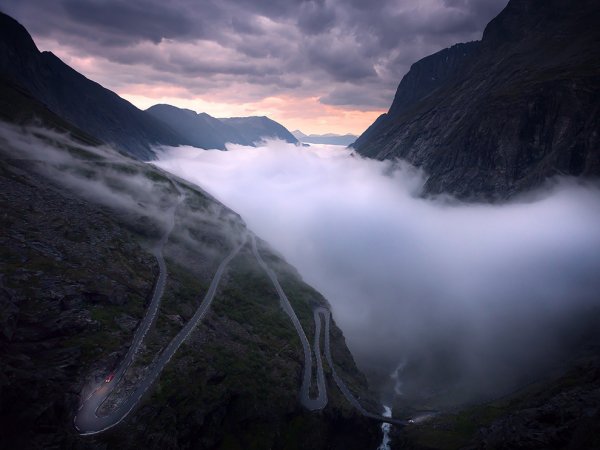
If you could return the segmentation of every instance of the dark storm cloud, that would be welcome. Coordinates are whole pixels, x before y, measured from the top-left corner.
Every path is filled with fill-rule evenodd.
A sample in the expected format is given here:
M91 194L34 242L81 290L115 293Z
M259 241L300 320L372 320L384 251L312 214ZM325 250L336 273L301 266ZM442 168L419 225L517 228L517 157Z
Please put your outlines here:
M307 33L316 34L322 33L334 26L336 17L335 9L324 4L324 2L320 2L306 1L308 2L303 2L300 8L300 14L297 22L300 29Z
M391 102L391 99L387 97L385 92L383 93L376 90L372 91L369 91L358 89L352 84L335 86L331 91L324 96L320 97L319 101L323 104L335 106L340 106L345 105L354 107L357 109L363 109L368 110L377 109L381 104L385 105Z
M322 103L361 109L387 107L402 76L416 60L455 43L480 38L484 25L505 6L508 0L382 0L377 2L361 0L280 1L262 0L245 1L237 0L175 0L168 2L161 0L126 1L122 0L61 0L50 2L43 0L6 0L2 8L23 23L34 36L70 49L80 57L87 57L128 66L127 70L135 71L138 83L167 82L182 86L191 91L218 89L224 82L254 85L253 94L267 96L280 93L302 96L320 96ZM114 72L114 66L97 71ZM112 87L119 88L118 81Z
M63 3L64 9L69 18L78 22L107 32L142 40L146 39L156 43L160 42L164 38L177 38L189 36L193 30L196 35L201 35L202 27L197 28L191 18L185 14L185 11L169 7L164 2L155 4L150 7L139 3L126 1L96 1L65 0Z
M310 61L314 62L317 66L328 74L333 80L341 82L348 82L359 81L363 79L376 76L376 72L371 64L363 59L363 55L359 47L352 42L341 42L328 46L323 45L318 41L308 50L307 55Z

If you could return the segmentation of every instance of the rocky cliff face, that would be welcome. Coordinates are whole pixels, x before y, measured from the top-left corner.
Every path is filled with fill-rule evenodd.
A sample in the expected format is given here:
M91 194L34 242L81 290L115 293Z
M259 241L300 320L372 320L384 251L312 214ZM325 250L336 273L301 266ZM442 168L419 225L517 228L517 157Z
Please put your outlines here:
M481 42L457 45L416 62L400 84L393 104L388 114L381 116L353 145L363 155L379 159L401 158L424 169L428 176L426 192L432 194L450 192L464 199L505 199L515 194L540 185L553 175L600 176L600 75L600 32L597 24L600 18L600 8L591 0L576 2L529 0L511 0L506 8L486 28Z

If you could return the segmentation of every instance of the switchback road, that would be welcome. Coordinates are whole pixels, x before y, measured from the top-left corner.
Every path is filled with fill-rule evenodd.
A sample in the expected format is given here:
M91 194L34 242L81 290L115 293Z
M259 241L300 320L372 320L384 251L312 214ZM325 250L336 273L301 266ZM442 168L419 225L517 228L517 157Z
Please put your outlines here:
M252 235L252 246L253 252L259 264L265 271L272 282L279 296L281 306L291 319L302 344L304 356L303 376L300 391L300 401L308 410L321 410L326 406L328 401L320 347L320 331L323 317L325 322L324 343L324 352L334 380L339 389L347 400L351 404L364 416L380 422L385 422L401 426L408 425L409 421L396 419L367 411L360 403L337 373L334 365L330 347L330 310L324 307L318 307L313 310L315 326L314 352L317 365L316 372L318 394L316 398L311 399L309 393L312 377L312 353L302 326L295 313L273 270L266 264L259 253L254 235Z
M74 419L74 425L80 434L87 435L96 434L112 428L123 420L132 411L178 349L200 321L206 314L212 302L221 278L228 264L245 244L246 240L245 233L241 243L234 248L220 264L215 274L202 302L193 316L162 352L153 367L136 387L132 394L127 398L115 409L106 415L98 417L98 410L118 384L133 360L136 353L157 312L166 281L166 266L162 254L162 250L174 225L175 204L172 210L170 225L155 250L155 254L159 263L159 276L155 285L152 301L142 322L136 331L133 342L127 354L116 371L112 380L97 387L82 403Z

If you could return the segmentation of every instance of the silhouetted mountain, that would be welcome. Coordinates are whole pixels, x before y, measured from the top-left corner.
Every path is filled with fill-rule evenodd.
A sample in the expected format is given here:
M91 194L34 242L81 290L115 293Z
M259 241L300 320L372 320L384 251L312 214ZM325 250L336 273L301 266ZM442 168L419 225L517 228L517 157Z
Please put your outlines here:
M300 130L296 129L298 130L295 130L291 133L298 139L300 139L308 136Z
M224 123L233 127L241 134L247 145L251 145L265 138L275 138L283 140L290 143L297 143L298 141L284 126L264 116L252 116L250 117L243 117L225 118L219 119ZM238 143L243 144L243 142Z
M225 149L225 143L231 143L251 146L265 138L278 138L291 143L298 143L293 135L284 127L278 123L266 117L246 117L217 119L205 113L197 113L191 110L178 108L171 105L159 104L148 108L146 112L167 124L181 135L185 144L206 149Z
M321 135L317 134L305 135L301 130L296 130L291 133L300 141L306 143L318 144L333 145L343 145L347 146L351 144L357 140L357 136L352 134L340 135L332 133L323 134Z
M353 145L363 155L379 159L402 158L424 169L429 176L426 186L427 193L451 192L462 198L502 199L539 185L549 177L558 174L593 176L600 175L600 29L600 9L596 1L584 0L577 2L530 0L511 0L507 6L486 28L481 41L455 45L415 63L401 82L389 112L381 116Z
M105 142L110 143L141 159L150 159L154 157L151 147L155 144L178 145L182 140L175 132L166 125L140 110L113 92L88 79L71 68L50 52L40 52L24 27L7 15L0 13L0 76L22 87L54 113L89 134Z
M159 104L153 106L146 110L147 113L167 124L181 135L185 144L207 149L225 149L225 143L230 142L240 143L245 140L238 131L233 127L205 113L197 113L191 110L178 108L167 104Z

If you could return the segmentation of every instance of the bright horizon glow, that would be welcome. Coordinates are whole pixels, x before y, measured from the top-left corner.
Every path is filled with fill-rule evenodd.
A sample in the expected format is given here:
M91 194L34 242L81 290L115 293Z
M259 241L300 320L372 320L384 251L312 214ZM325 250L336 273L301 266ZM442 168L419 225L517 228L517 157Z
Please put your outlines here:
M232 102L230 98L217 92L208 93L200 97L182 86L159 83L150 84L130 81L124 82L116 79L113 73L127 73L128 66L120 64L108 63L100 58L87 55L83 56L74 55L70 49L52 40L39 39L35 41L41 50L51 51L67 64L90 79L111 90L143 111L156 104L167 104L201 113L206 113L216 118L258 116L266 116L282 125L291 132L298 129L308 135L332 133L342 135L348 134L361 135L386 109L362 110L331 106L319 102L319 97L298 97L280 94L248 102Z
M300 130L306 134L321 134L332 133L342 135L348 134L361 135L385 110L368 111L348 110L320 104L317 98L303 99L299 98L271 97L252 103L233 104L216 101L208 101L201 98L187 98L158 93L156 97L139 94L136 88L132 93L128 92L117 92L120 96L133 104L140 109L144 110L156 104L167 104L201 113L203 112L217 118L256 116L266 116L282 125L290 131ZM301 115L296 109L299 102L304 105Z

